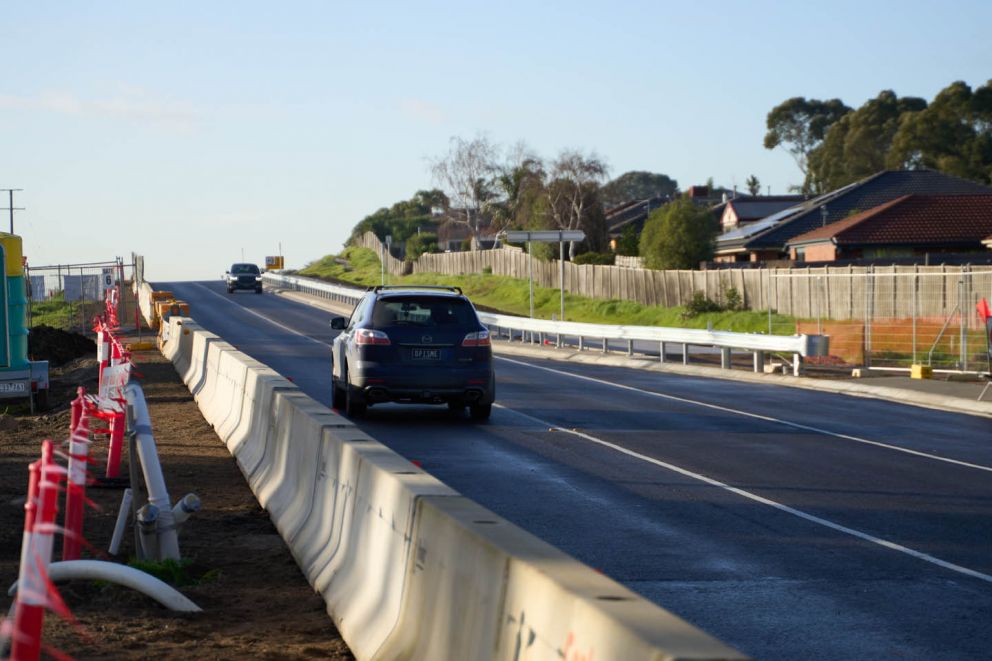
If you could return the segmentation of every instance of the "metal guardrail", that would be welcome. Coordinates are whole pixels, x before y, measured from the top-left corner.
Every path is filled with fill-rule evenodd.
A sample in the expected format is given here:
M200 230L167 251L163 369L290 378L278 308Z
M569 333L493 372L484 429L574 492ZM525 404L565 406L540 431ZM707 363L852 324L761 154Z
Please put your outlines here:
M730 368L731 352L735 350L753 352L753 368L757 372L763 371L766 352L792 355L793 374L799 375L803 357L827 355L828 336L816 335L796 335L786 336L679 328L644 326L621 326L573 322L561 322L479 312L480 318L497 337L507 336L510 340L519 339L544 344L547 337L553 337L557 346L573 343L581 350L587 348L589 339L599 340L604 353L609 350L609 341L625 342L629 356L635 352L634 342L657 345L660 361L665 362L668 344L681 345L683 363L688 363L689 346L720 348L722 368ZM340 302L354 304L361 298L365 290L326 283L309 278L266 273L262 276L264 282Z

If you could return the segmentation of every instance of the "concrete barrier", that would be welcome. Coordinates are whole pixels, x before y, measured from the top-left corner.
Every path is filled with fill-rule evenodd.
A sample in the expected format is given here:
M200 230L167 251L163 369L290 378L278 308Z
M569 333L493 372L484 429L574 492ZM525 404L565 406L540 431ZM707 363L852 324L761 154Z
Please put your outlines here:
M420 658L425 659L742 659L741 654L459 494L359 430L352 423L306 396L291 382L184 318L172 318L162 349L193 392L204 416L231 451L261 505L266 508L310 584L323 596L328 613L358 659Z
M375 655L382 658L533 659L741 659L738 652L702 634L694 627L643 598L468 499L425 497L419 500L413 542L415 560L406 577L401 624Z

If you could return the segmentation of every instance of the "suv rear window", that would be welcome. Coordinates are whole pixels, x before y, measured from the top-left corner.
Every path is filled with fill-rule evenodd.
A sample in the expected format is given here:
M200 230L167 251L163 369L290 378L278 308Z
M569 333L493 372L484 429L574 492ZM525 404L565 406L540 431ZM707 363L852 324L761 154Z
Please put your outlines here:
M421 296L411 297L381 298L376 302L372 317L372 327L377 328L385 328L395 326L439 327L446 326L474 327L478 324L474 312L467 300L458 298Z

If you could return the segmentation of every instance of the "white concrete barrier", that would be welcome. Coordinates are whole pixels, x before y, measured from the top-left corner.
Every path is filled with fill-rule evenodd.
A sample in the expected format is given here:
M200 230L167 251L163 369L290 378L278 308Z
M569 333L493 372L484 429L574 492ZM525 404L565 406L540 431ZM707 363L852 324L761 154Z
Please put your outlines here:
M464 497L362 432L347 420L303 394L294 384L186 319L173 317L162 347L196 397L204 416L230 450L260 503L267 510L308 580L324 599L328 612L358 659L676 659L743 659L739 653Z
M413 542L414 562L406 576L401 624L375 655L380 658L435 658L524 660L539 659L739 659L742 655L659 607L466 498L419 498Z

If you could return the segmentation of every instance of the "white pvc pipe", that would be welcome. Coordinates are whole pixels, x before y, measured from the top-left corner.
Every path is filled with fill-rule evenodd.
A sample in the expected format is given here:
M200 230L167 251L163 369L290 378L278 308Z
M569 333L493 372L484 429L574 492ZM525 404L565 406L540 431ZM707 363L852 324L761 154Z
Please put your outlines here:
M133 423L136 434L136 447L150 503L158 509L159 560L171 559L180 560L178 540L171 503L157 453L151 427L150 418L141 387L137 383L132 381L125 388L125 394L128 404L133 408Z
M199 612L203 610L189 599L164 582L140 570L117 563L92 560L76 560L51 563L47 569L50 580L54 583L75 579L94 580L101 580L118 584L142 593L173 611L188 612ZM14 596L19 583L15 582L8 591L8 596Z
M131 488L126 488L123 493L121 504L111 541L108 550L111 555L117 555L119 551L123 536L131 511L133 494Z

